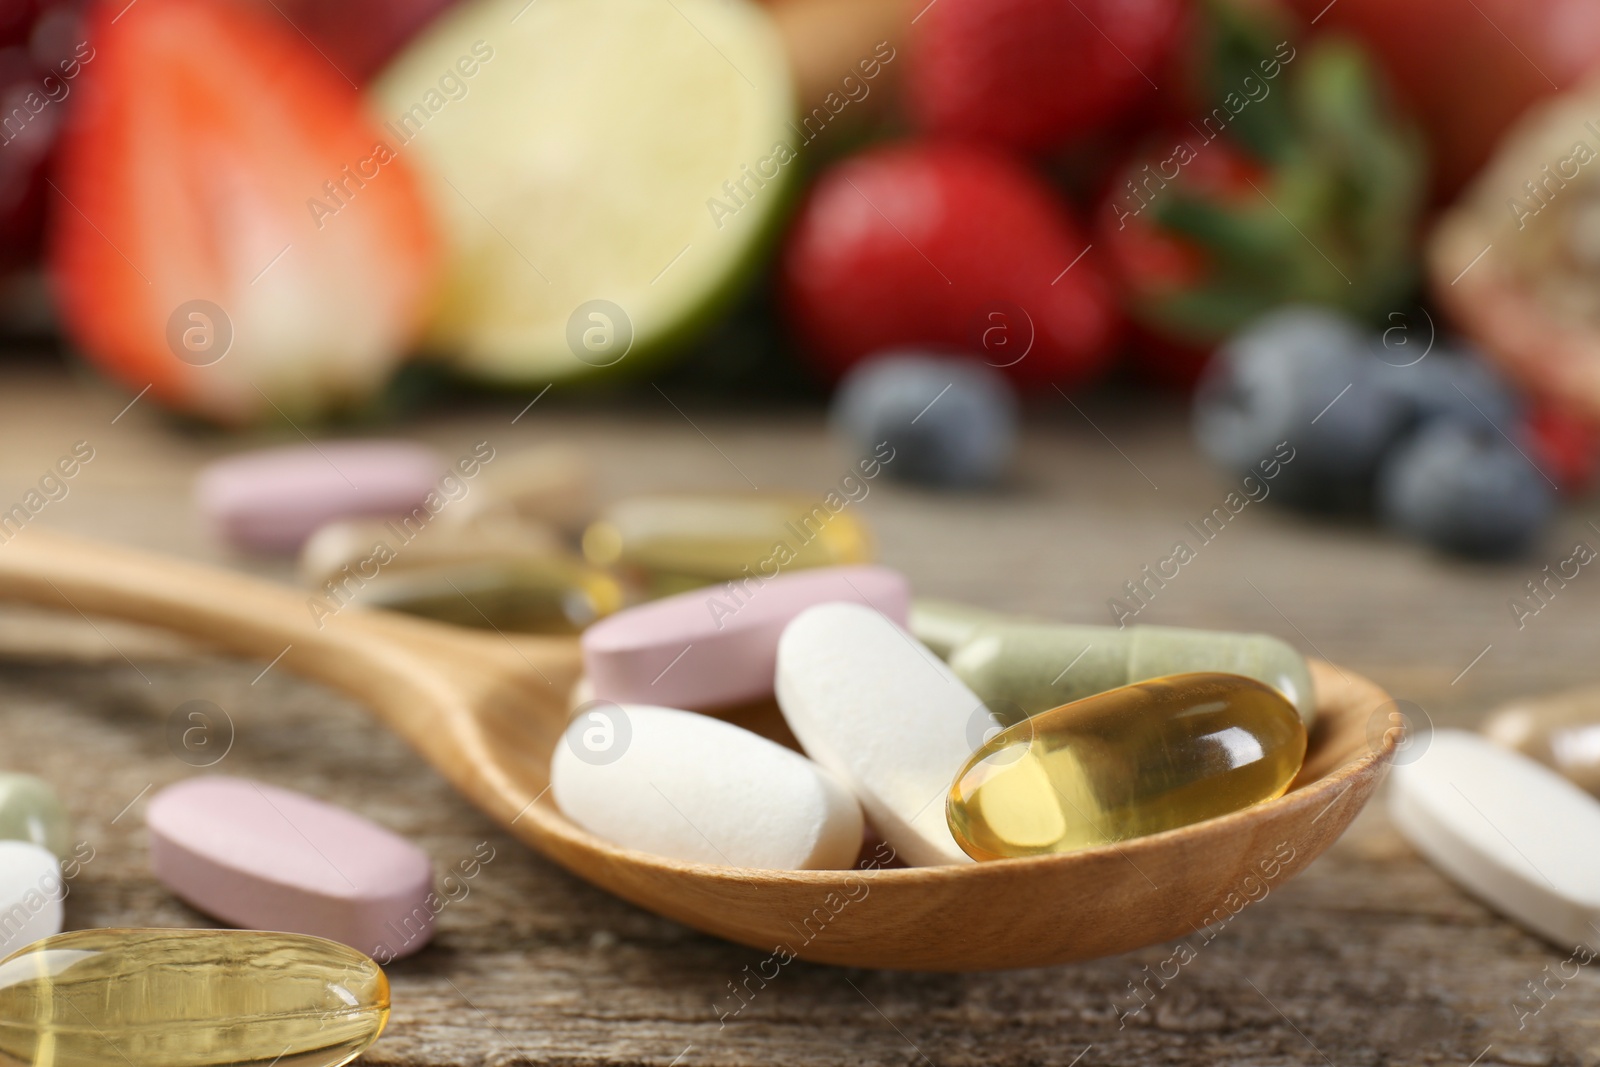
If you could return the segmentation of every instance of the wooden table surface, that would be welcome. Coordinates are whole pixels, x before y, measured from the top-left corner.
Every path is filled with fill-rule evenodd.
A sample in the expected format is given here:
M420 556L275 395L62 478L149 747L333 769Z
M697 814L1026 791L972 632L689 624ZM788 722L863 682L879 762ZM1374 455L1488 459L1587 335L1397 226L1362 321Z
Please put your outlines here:
M151 880L142 815L148 791L199 773L168 748L168 717L187 700L214 701L234 723L234 743L216 770L299 788L363 812L421 844L441 871L486 845L495 857L440 916L438 937L422 954L390 966L395 1005L388 1031L361 1063L415 1066L535 1064L1082 1064L1600 1064L1600 984L1592 967L1535 999L1529 990L1567 957L1471 901L1416 857L1388 820L1381 795L1323 859L1240 914L1133 1019L1130 986L1174 954L1171 944L1089 964L972 976L865 972L794 963L723 1027L715 1008L763 953L706 937L605 895L518 845L455 795L431 769L344 697L261 664L220 659L146 632L7 608L0 616L0 766L38 772L56 784L93 854L67 900L68 927L207 924ZM1472 724L1501 700L1587 682L1595 675L1600 576L1582 572L1520 630L1508 604L1545 565L1567 558L1578 540L1600 547L1593 507L1572 508L1534 559L1492 567L1448 562L1366 527L1312 523L1268 504L1250 504L1160 591L1138 621L1274 632L1415 702L1435 724ZM919 592L1082 622L1109 622L1108 599L1171 549L1232 487L1194 455L1178 405L1092 394L1034 412L1014 483L994 493L947 497L875 481L860 508L880 536L881 558L909 574ZM824 434L820 411L672 397L679 410L648 389L608 402L547 397L514 421L526 397L487 399L405 423L403 432L454 455L487 438L497 450L560 440L583 448L597 465L602 495L666 487L826 489L848 471L848 456ZM195 469L216 455L264 443L176 427L147 403L42 366L7 364L0 388L0 511L8 508L79 439L96 455L35 523L290 578L282 563L230 560L197 523L189 493Z

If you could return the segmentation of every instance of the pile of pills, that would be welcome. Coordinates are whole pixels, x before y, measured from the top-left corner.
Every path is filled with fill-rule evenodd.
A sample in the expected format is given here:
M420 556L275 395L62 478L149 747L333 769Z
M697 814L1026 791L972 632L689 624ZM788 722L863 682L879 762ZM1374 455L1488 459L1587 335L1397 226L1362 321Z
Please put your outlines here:
M819 600L884 605L904 624L910 595L900 576L872 565L867 530L836 496L682 494L634 497L600 508L589 496L590 473L572 452L548 448L502 458L484 442L454 462L407 441L361 441L248 453L215 463L197 479L197 506L214 531L237 550L258 554L297 553L318 622L352 604L398 609L452 623L549 633L592 630L591 670L603 688L646 699L663 666L676 665L676 679L657 697L695 709L632 707L636 776L623 785L553 768L571 802L597 810L595 829L622 843L716 863L771 867L842 867L852 864L865 834L860 804L839 778L791 749L697 712L747 702L771 691L778 637L795 613ZM0 1060L68 1066L120 1062L142 1067L213 1067L247 1061L335 1067L360 1055L383 1031L390 995L381 966L427 946L456 871L438 887L424 851L363 816L270 784L214 774L180 781L152 794L146 816L152 873L177 898L232 930L96 929L62 934L69 883L93 853L71 843L71 821L50 785L28 774L0 774L0 1037ZM786 802L761 819L695 791L685 771L711 753L730 796L773 791ZM625 604L721 581L727 584L717 611L703 618L665 599L614 616ZM664 794L712 838L674 826L662 837L636 816ZM702 652L660 659L662 630L694 631ZM796 594L752 595L782 568ZM481 852L458 866L466 879L486 860ZM607 824L606 807L625 816Z
M579 632L584 674L550 768L552 800L573 823L615 845L693 863L764 869L845 869L879 839L909 866L984 862L1103 846L1229 814L1284 794L1301 770L1317 702L1305 660L1273 636L1153 627L1105 628L1012 617L958 604L915 600L904 576L874 563L868 530L840 496L657 494L596 505L581 460L558 448L500 457L485 443L453 463L408 442L364 442L234 456L201 474L197 503L216 531L246 552L297 552L315 613L356 605L395 608L449 622L539 632ZM140 1067L215 1067L244 1060L335 1067L357 1057L381 1034L390 1006L382 965L425 947L443 906L426 853L372 821L308 796L246 779L211 775L171 784L153 795L146 813L153 873L176 897L236 930L91 930L61 934L67 885L87 858L71 845L70 819L48 784L27 774L0 774L0 1060L68 1065L124 1061ZM1600 690L1506 708L1481 736L1443 730L1395 775L1394 820L1445 873L1540 934L1571 945L1600 926L1600 860L1569 847L1573 827L1600 834L1600 803L1564 776L1600 793ZM786 728L770 739L725 719L773 701Z
M1305 661L1289 646L1265 636L1147 628L1125 630L1022 621L952 604L912 602L905 577L882 566L835 566L701 588L624 610L588 628L580 640L586 673L568 730L552 758L552 794L561 811L582 828L616 843L685 861L750 867L809 869L849 867L861 849L863 824L909 865L959 863L1079 849L1182 826L1282 795L1301 768L1314 701ZM771 699L805 756L710 715Z
M781 571L869 562L872 542L845 494L692 493L640 495L599 506L592 497L593 474L577 454L556 445L503 455L482 441L451 464L443 455L409 442L382 440L311 445L247 453L217 461L201 472L196 485L196 507L209 527L234 549L252 554L299 553L301 579L312 592L307 604L319 625L351 605L400 611L458 625L518 632L571 634L628 605L721 581L758 584Z

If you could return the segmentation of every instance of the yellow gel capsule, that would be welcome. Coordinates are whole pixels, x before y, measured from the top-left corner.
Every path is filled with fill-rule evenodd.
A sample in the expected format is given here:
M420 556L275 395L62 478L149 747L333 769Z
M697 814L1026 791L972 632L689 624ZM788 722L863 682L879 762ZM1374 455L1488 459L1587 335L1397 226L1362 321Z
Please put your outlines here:
M747 576L770 578L789 569L871 562L872 552L869 534L844 497L835 492L811 495L752 493L731 494L686 494L637 496L619 501L608 507L583 535L583 553L597 566L618 567L641 577L654 596Z
M1277 690L1244 676L1216 673L1189 673L1158 678L1106 691L1041 713L996 734L973 754L956 778L947 800L947 822L960 848L977 860L1073 851L1173 829L1238 810L1283 795L1303 764L1307 733L1295 708Z
M227 1067L250 1064L284 1067L335 1067L352 1061L378 1039L389 1014L389 984L378 965L355 949L319 938L295 934L229 930L97 929L61 934L38 941L0 961L0 1065L46 1067Z

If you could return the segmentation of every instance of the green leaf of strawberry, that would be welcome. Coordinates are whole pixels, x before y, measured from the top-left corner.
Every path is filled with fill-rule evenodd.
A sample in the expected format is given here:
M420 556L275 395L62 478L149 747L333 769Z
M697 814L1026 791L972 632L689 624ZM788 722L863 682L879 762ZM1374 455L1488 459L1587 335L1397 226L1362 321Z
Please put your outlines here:
M1210 62L1197 81L1217 104L1151 139L1129 162L1100 209L1099 230L1136 322L1162 344L1151 348L1170 361L1174 346L1192 353L1179 377L1193 377L1208 347L1272 307L1291 302L1320 303L1373 319L1404 305L1415 282L1416 225L1422 203L1423 167L1416 133L1395 118L1376 70L1359 46L1332 37L1296 43L1277 17L1258 8L1221 0L1209 6ZM1164 265L1180 260L1188 267L1177 277Z

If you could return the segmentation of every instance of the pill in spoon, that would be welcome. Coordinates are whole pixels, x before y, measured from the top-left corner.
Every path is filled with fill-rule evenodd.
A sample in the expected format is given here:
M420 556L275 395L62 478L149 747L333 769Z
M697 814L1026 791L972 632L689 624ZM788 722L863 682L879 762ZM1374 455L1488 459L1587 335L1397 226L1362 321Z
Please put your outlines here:
M1267 635L1136 625L1125 628L1015 621L979 624L947 656L952 670L988 703L1015 706L1032 715L1117 687L1153 678L1199 671L1243 675L1273 686L1295 705L1308 727L1314 719L1315 697L1304 658L1283 640ZM913 617L925 620L925 611Z
M850 867L861 846L863 821L859 805L833 774L794 751L731 723L679 709L593 700L578 712L552 755L550 792L563 814L581 828L622 846L682 861L764 869L822 870Z
M907 865L918 866L968 862L940 811L940 800L992 720L989 709L937 657L883 614L862 604L829 603L811 606L789 623L778 643L774 689L785 720L807 754L839 777L855 794L875 830Z
M908 583L901 574L879 565L812 568L757 581L737 582L686 592L626 609L586 629L580 642L593 696L609 701L665 704L699 712L767 699L773 695L778 642L787 624L807 608L822 603L845 602L869 605L886 613L893 622L904 623L909 595Z
M1305 727L1292 705L1274 689L1244 676L1190 672L1118 688L1041 713L996 734L975 752L958 774L948 796L947 813L952 834L965 853L980 860L1073 851L1173 829L1238 810L1283 794L1302 766L1307 742Z

